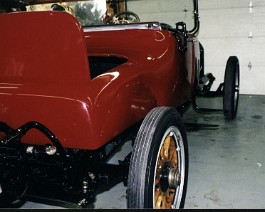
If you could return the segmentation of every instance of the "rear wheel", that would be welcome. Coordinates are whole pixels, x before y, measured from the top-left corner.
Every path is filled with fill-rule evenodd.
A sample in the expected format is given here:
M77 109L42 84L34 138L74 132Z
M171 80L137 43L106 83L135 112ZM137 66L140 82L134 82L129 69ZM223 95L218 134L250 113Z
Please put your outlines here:
M183 208L186 192L188 172L188 149L185 129L180 115L175 109L166 107L160 107L151 110L144 120L137 135L131 158L128 179L128 188L127 192L128 208L155 208L159 209L172 208Z
M226 65L224 83L223 105L224 115L227 120L232 120L236 117L237 113L239 96L239 88L240 76L239 61L237 57L235 56L230 56L228 60Z

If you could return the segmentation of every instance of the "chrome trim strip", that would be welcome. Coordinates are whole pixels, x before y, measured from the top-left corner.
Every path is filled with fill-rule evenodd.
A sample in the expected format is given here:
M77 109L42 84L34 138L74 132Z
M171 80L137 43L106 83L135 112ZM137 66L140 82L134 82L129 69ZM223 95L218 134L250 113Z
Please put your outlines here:
M142 23L133 24L129 24L111 25L101 25L95 26L83 27L83 31L86 32L104 31L113 31L120 30L137 29L146 29L161 30L161 26L159 22L144 22Z

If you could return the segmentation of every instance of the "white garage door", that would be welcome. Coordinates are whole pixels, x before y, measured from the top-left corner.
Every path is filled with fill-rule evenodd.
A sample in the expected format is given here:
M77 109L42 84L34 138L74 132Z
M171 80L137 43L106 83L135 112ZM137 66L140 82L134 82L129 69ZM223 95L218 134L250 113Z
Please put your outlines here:
M223 81L225 66L227 60L230 55L237 55L240 61L241 77L240 93L249 94L265 94L265 0L221 0L199 0L199 6L201 26L199 36L198 36L205 49L205 72L211 72L217 78L213 88L218 87L219 82Z
M198 0L201 25L200 31L198 37L205 50L205 73L211 72L216 77L216 81L213 86L213 90L217 89L220 83L223 82L225 67L228 57L234 55L239 57L241 73L240 94L265 94L265 0ZM127 7L138 14L142 20L161 20L174 26L180 17L176 13L181 13L188 17L192 16L190 12L190 0L185 1L173 0L148 0L142 1L130 0ZM167 1L167 7L164 7L164 1ZM185 7L188 10L185 12Z

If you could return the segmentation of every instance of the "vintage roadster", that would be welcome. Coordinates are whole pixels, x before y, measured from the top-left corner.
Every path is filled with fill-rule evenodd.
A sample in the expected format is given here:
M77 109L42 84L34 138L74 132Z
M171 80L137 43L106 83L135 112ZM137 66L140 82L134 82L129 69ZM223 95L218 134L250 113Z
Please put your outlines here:
M184 206L188 174L188 151L186 131L181 116L191 105L198 112L223 112L226 119L230 120L236 118L239 95L239 62L236 56L229 57L226 65L224 81L215 92L210 89L215 79L211 73L205 74L204 67L204 48L198 40L199 23L198 0L144 0L111 1L99 0L76 1L32 0L1 0L0 5L0 20L1 25L0 42L0 207L16 207L28 197L32 196L47 197L72 202L81 207L86 207L93 202L98 190L116 181L123 180L127 187L127 196L128 208L180 208ZM132 152L117 164L107 162L127 140L133 142ZM223 97L223 105L222 109L200 107L195 100L199 97Z

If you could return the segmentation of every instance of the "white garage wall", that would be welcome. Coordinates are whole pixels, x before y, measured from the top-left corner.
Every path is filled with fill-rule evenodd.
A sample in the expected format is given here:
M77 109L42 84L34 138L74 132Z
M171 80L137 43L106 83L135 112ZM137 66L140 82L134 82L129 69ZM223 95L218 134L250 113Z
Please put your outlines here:
M249 94L265 94L265 21L265 0L221 0L199 0L199 6L201 26L199 35L198 36L205 49L205 64L206 72L211 72L217 78L213 88L218 87L219 83L223 80L223 76L227 59L231 55L237 55L240 61L241 77L240 93ZM253 9L251 6L252 1Z
M187 27L187 29L193 29L194 25L193 10L194 12L193 4L193 0L132 0L128 0L127 4L129 10L135 12L140 18L142 22L153 21L157 21L171 25L173 27L175 27L176 22L185 20Z
M216 80L213 86L213 90L217 89L220 83L223 82L225 67L228 57L232 55L239 56L241 72L240 93L245 94L265 94L265 6L265 0L198 0L201 25L200 31L198 37L205 49L205 72L210 72L214 74ZM176 0L145 0L145 1L128 1L129 9L137 13L141 19L152 20L161 20L174 26L177 20L171 17L181 17L173 14L184 10L185 5L178 3L184 1ZM167 1L168 7L161 6ZM142 4L139 8L139 2ZM190 16L189 12L185 14ZM154 10L157 12L149 12ZM253 5L253 8L249 6Z

